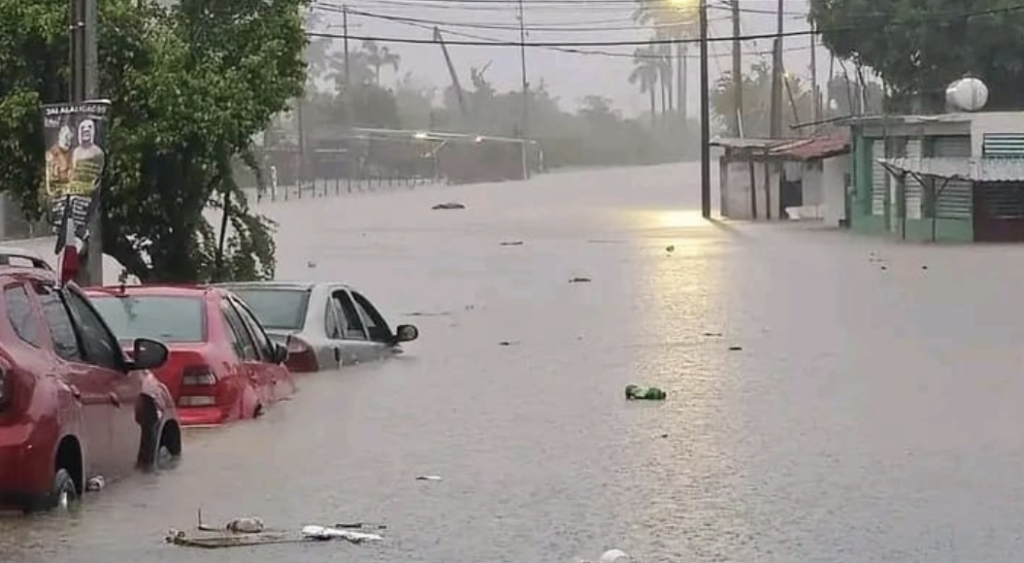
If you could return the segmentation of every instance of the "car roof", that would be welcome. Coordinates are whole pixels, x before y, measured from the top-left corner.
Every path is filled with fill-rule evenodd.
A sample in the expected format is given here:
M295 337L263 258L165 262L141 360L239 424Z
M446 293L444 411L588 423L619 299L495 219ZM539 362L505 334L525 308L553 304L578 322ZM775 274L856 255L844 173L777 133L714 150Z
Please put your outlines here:
M53 268L39 253L23 248L12 246L0 245L0 266L5 267L9 266L14 268L30 270L37 269L53 272ZM20 258L31 262L31 266L10 265L10 258Z
M213 285L231 290L254 289L300 290L305 291L311 291L319 287L334 286L340 286L349 289L348 285L341 283L302 281L258 281L254 282L226 282Z
M208 286L186 285L135 285L91 287L85 289L86 294L92 296L108 295L115 296L125 295L142 296L185 297L203 297L215 289Z

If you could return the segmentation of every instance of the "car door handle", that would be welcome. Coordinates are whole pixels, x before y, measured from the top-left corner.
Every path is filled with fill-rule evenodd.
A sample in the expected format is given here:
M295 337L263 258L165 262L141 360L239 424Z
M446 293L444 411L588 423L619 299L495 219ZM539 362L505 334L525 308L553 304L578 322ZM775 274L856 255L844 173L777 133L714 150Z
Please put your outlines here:
M121 401L117 394L113 392L108 394L108 399L110 403L114 406L119 408L121 405Z

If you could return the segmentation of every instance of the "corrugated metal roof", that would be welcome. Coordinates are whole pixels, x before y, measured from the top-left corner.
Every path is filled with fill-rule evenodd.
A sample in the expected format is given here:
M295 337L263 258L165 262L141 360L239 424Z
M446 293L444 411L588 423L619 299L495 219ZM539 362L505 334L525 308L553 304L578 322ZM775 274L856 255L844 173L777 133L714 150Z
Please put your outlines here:
M989 159L941 157L931 157L929 158L900 158L878 159L879 162L891 168L925 176L954 179L967 180L977 182L1024 182L1024 158L1020 159L997 158Z
M786 142L785 140L771 139L745 138L719 138L711 140L710 145L717 147L742 149L759 148L766 149Z
M850 140L848 134L836 134L836 135L817 137L792 141L773 147L768 151L770 156L775 156L788 159L804 161L822 159L847 153L850 151Z

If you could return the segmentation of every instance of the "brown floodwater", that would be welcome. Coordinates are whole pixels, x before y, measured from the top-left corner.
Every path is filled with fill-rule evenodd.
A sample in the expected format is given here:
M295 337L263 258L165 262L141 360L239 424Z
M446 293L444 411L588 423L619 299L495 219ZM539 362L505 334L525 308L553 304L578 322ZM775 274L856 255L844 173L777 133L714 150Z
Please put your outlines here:
M1024 347L1024 308L1017 297L1024 282L1024 246L909 246L806 225L710 223L700 219L696 165L567 172L496 185L441 186L263 203L258 208L278 221L279 278L346 281L362 289L393 321L417 323L422 337L390 362L300 377L298 395L260 420L187 433L183 463L173 471L112 484L74 516L0 517L0 561L16 563L365 561L451 563L570 562L617 546L641 561L806 563L955 561L1018 562L1024 554ZM358 520L387 523L386 541L379 544L301 544L202 552L163 544L167 529L193 527L199 507L211 523L256 514L278 529ZM658 385L669 392L665 403L626 403L622 391L628 383ZM432 211L434 203L464 202L465 210ZM444 481L416 481L423 474L441 475Z

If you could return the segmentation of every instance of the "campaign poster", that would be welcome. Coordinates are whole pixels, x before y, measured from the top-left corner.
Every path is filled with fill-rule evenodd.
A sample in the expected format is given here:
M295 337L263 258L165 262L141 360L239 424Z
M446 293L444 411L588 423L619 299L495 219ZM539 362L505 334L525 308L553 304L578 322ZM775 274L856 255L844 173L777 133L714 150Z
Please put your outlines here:
M70 206L70 218L74 223L74 232L82 241L88 237L87 227L97 203L106 160L105 145L110 102L105 99L78 103L64 103L43 106L44 137L46 145L44 177L42 199L50 211L51 222L55 228L65 221L65 208Z

